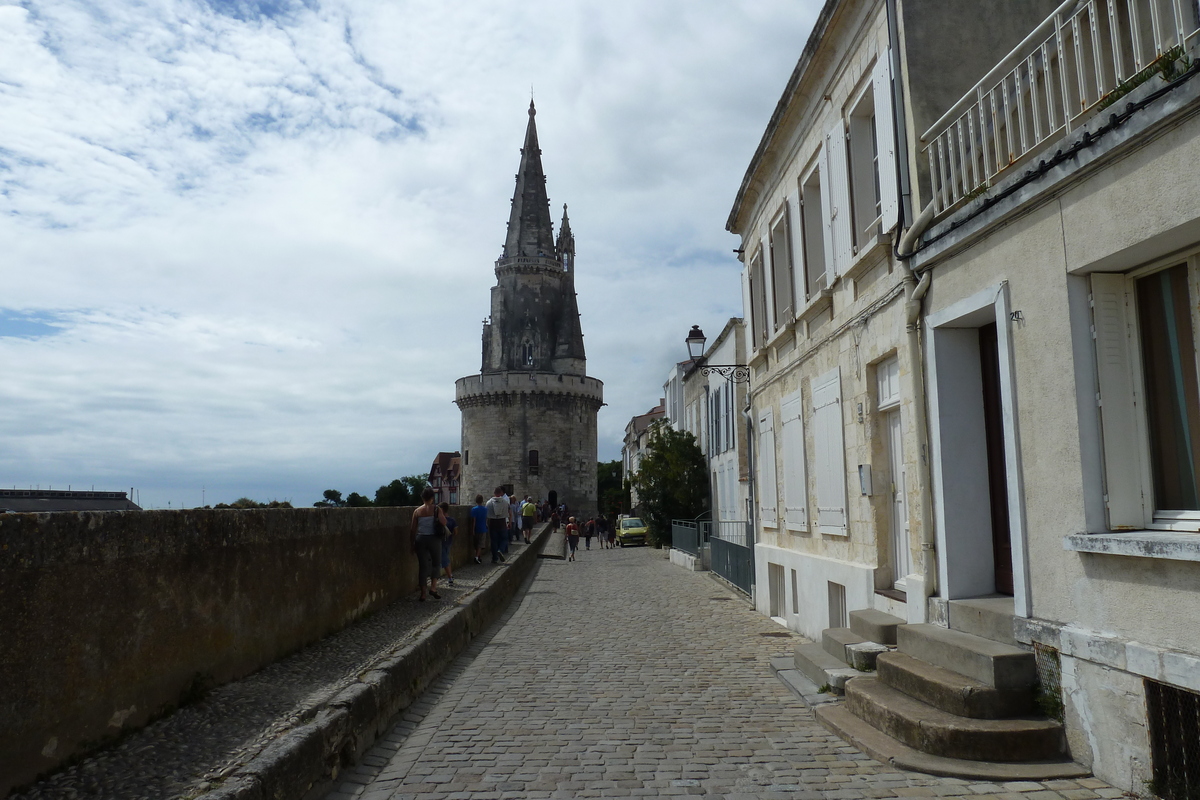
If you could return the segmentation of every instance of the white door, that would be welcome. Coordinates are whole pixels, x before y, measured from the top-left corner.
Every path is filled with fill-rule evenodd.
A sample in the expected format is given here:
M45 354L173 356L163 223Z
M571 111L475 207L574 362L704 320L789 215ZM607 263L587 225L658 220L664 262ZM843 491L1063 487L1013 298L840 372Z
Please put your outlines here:
M893 575L896 589L906 591L906 578L912 571L905 484L905 470L903 456L900 410L896 409L886 413L884 422L888 447L891 500L891 538Z

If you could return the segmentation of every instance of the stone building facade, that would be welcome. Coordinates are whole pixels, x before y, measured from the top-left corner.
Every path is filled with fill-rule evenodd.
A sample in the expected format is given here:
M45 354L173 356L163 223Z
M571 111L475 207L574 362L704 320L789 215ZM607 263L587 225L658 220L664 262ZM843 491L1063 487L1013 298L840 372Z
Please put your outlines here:
M535 109L532 102L503 253L494 266L498 283L491 290L491 316L483 325L481 372L456 381L456 402L462 413L461 496L469 503L477 493L487 497L500 484L518 496L531 495L536 499L568 504L573 511L586 515L595 514L597 499L597 412L603 404L603 382L586 375L586 360L575 290L575 245L565 207L558 237L554 235L535 125Z

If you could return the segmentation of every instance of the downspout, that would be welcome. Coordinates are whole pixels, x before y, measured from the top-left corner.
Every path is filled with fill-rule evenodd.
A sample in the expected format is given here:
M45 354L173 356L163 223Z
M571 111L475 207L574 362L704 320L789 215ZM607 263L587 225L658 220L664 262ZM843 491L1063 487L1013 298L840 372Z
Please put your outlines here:
M922 301L931 284L932 272L927 270L919 276L909 263L920 237L932 221L936 204L932 200L921 212L911 227L904 232L896 249L896 255L910 269L905 281L908 286L904 310L906 325L909 362L911 366L913 393L913 418L920 450L919 513L921 564L923 583L919 620L927 619L928 599L936 593L938 581L935 532L933 518L931 485L932 477L929 427L920 318L922 309Z

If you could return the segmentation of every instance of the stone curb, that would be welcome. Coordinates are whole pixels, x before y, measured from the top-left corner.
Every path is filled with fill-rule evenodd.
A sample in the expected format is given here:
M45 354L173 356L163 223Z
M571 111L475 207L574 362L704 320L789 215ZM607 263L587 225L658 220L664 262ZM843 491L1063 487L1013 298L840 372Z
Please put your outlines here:
M315 711L310 720L283 733L253 760L229 774L220 786L200 796L195 800L300 800L313 794L314 787L331 784L343 766L357 762L377 739L391 729L396 715L408 708L470 642L501 616L539 560L539 554L549 536L546 525L527 548L488 578L485 584L438 624L422 633L417 640L372 668Z

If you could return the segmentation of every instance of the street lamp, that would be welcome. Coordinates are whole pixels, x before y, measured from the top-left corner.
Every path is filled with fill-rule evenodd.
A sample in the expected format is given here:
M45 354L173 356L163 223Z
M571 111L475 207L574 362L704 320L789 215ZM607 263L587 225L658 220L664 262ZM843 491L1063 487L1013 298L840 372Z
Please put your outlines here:
M750 383L750 371L748 365L717 365L704 363L700 368L701 375L705 377L715 373L724 377L732 383ZM691 361L702 361L706 342L706 337L698 325L693 325L685 340Z

